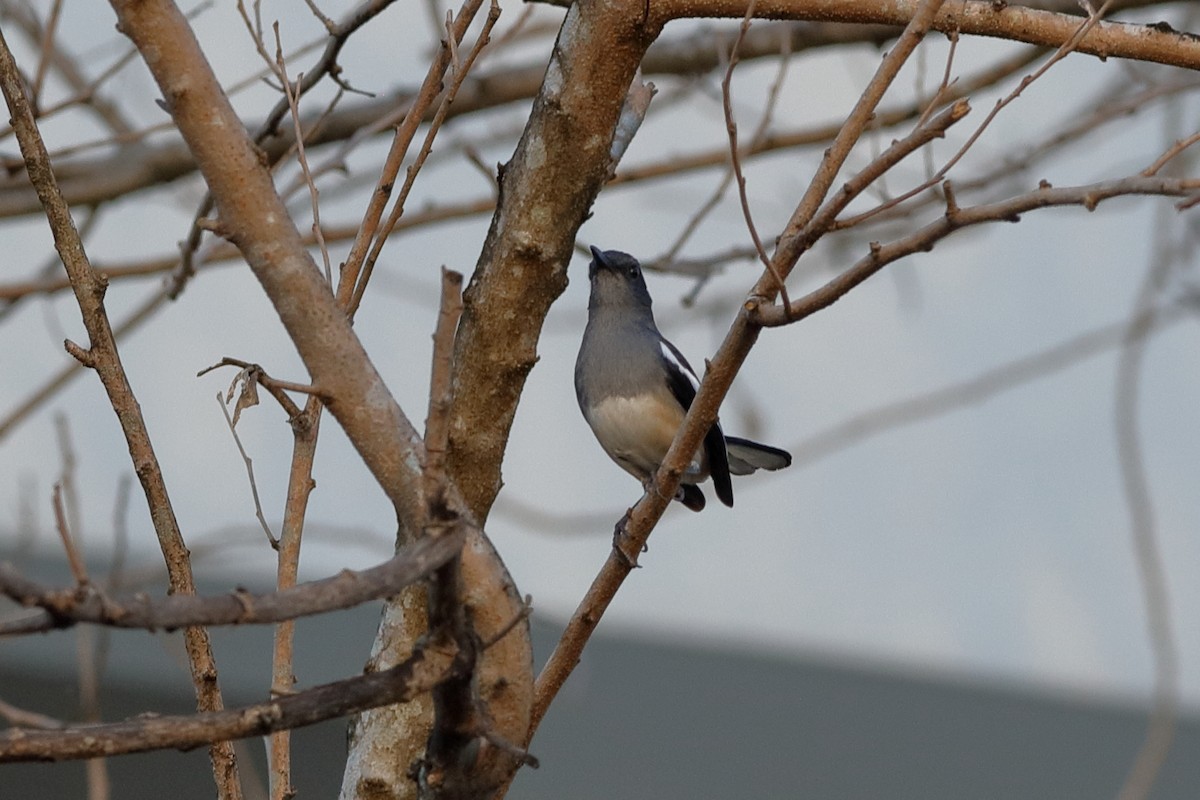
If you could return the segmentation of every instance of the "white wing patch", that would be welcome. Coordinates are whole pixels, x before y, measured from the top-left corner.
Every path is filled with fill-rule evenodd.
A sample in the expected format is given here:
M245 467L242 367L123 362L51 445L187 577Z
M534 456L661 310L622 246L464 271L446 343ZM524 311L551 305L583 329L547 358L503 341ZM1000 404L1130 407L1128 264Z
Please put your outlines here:
M665 340L660 340L660 349L665 359L677 369L681 373L687 377L694 390L698 391L700 384L699 380L695 374L672 352L672 348L667 344Z

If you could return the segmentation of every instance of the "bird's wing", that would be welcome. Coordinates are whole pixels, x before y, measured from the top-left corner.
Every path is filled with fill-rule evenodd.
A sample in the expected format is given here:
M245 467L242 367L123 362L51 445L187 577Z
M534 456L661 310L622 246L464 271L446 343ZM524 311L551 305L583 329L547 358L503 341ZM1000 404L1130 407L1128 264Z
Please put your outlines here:
M699 387L699 379L682 354L667 340L660 336L660 345L668 386L679 403L685 410L690 409ZM727 506L733 506L733 494L724 436L719 423L714 423L704 436L704 448L717 497Z

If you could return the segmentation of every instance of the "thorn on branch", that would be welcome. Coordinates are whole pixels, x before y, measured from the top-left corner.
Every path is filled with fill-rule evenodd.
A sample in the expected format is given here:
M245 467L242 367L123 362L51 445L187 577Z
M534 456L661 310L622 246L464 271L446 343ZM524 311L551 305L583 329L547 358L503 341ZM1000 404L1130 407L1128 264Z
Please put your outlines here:
M942 188L946 206L945 216L948 221L952 223L956 222L959 215L960 209L957 203L955 193L951 181L947 180L942 183Z
M215 218L202 217L195 220L195 227L209 232L223 239L236 243L233 235L229 228L223 224L220 220Z
M64 349L83 366L89 368L95 368L96 359L91 350L82 348L81 346L69 339L64 339Z

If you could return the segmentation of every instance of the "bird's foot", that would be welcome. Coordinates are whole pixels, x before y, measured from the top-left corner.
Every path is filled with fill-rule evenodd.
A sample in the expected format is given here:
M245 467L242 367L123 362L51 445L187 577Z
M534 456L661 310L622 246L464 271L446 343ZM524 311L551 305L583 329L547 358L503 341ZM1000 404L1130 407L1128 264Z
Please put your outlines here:
M651 474L648 478L643 481L643 488L645 493L655 495L666 500L679 499L679 489L674 495L669 496L660 490L656 478L656 474Z
M637 562L637 557L629 555L627 548L629 538L627 527L633 509L630 507L614 527L613 538L613 548L615 555L631 569L641 567ZM643 545L640 552L648 552L648 545Z

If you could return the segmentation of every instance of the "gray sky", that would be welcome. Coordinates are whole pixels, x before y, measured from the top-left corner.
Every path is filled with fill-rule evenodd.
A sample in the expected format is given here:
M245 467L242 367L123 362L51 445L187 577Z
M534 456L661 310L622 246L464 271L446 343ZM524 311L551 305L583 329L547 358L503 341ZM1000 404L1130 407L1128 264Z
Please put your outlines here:
M1110 351L966 408L884 432L801 467L737 480L732 511L712 502L702 515L672 507L604 622L674 637L737 641L757 648L841 655L916 668L1132 696L1146 695L1153 674L1114 440L1115 353ZM893 267L813 319L763 334L722 413L726 429L790 449L858 413L975 377L991 368L1127 317L1154 250L1153 215L1161 209L1183 229L1169 202L1125 199L1089 212L1070 209L1028 214L1021 223L965 232ZM197 379L194 373L227 355L262 363L274 376L303 381L305 373L247 269L228 265L204 274L170 307L122 345L122 354L153 434L185 535L199 546L216 532L237 528L243 545L222 544L225 566L270 570L271 554L257 528L245 473L214 397L233 376L229 370ZM566 618L607 555L612 525L640 495L638 484L605 457L577 412L571 372L586 313L585 263L575 259L570 287L551 312L505 460L505 489L487 528L519 586L542 612ZM1139 418L1188 702L1200 703L1200 578L1200 493L1196 492L1198 328L1186 319L1154 336L1145 359ZM117 425L94 378L85 375L0 444L0 550L10 549L24 485L43 523L38 547L54 552L49 494L59 470L52 415L71 421L88 548L106 548L115 482L130 469ZM412 421L423 422L438 270L442 264L470 272L488 221L482 218L399 238L388 247L356 329ZM388 553L392 523L386 501L331 421L323 427L311 521L347 532L310 539L303 562L310 577L373 563ZM649 257L662 252L720 177L708 172L637 190L604 192L580 240ZM8 410L65 360L60 339L82 337L72 298L34 299L2 323L0 411ZM964 164L964 176L986 168L1010 143L1032 139L1039 121L1065 119L1125 67L1073 56L1000 117ZM90 245L97 262L172 251L185 232L200 191L191 180L105 213ZM757 268L736 264L703 292L699 309L680 308L690 284L677 278L650 277L660 326L696 366L715 350ZM1105 128L1014 185L1028 191L1043 177L1058 185L1097 180L1149 163L1171 140L1157 111L1137 124ZM828 121L853 101L878 59L875 50L798 57L777 114L782 122ZM252 458L268 519L278 522L291 439L281 411L267 402L245 414L238 430ZM629 165L723 141L719 101L708 97L646 126L625 159ZM415 82L419 55L395 62L408 40L427 42L426 26L402 29L393 13L392 27L380 26L345 59L353 83L377 91ZM773 232L798 199L820 153L805 152L753 162L747 173L757 222ZM225 77L240 77L257 68L256 56L225 3L198 23ZM41 264L48 239L43 222L4 222L6 280L28 275ZM433 165L410 210L431 198L476 197L488 189L478 172L451 162ZM702 255L747 241L737 202L730 197L686 251ZM789 285L795 297L866 251L858 245L820 248L802 262ZM772 69L746 65L737 103L744 131L752 129ZM361 193L341 193L335 176L323 183L325 220L348 221L361 211ZM140 67L119 78L147 121L162 118ZM955 63L962 73L1007 51L996 43L964 39ZM153 282L115 284L108 306L118 320L153 288ZM131 530L139 557L154 558L152 532L136 493ZM445 140L521 122L520 108L444 132ZM288 41L302 41L313 27L293 13L283 28ZM946 43L931 39L925 72L940 75ZM893 191L921 175L919 157L891 178ZM954 141L972 130L995 97L984 95ZM352 158L351 169L370 169L379 150L372 145ZM71 9L68 35L112 20L79 18ZM1196 106L1180 105L1184 135L1196 127ZM238 105L251 112L270 94L257 88ZM115 44L92 50L101 65L121 49ZM908 92L918 78L916 64L896 84ZM492 146L484 158L502 161L510 151ZM947 141L933 151L943 159L957 146ZM307 228L306 197L294 205Z

